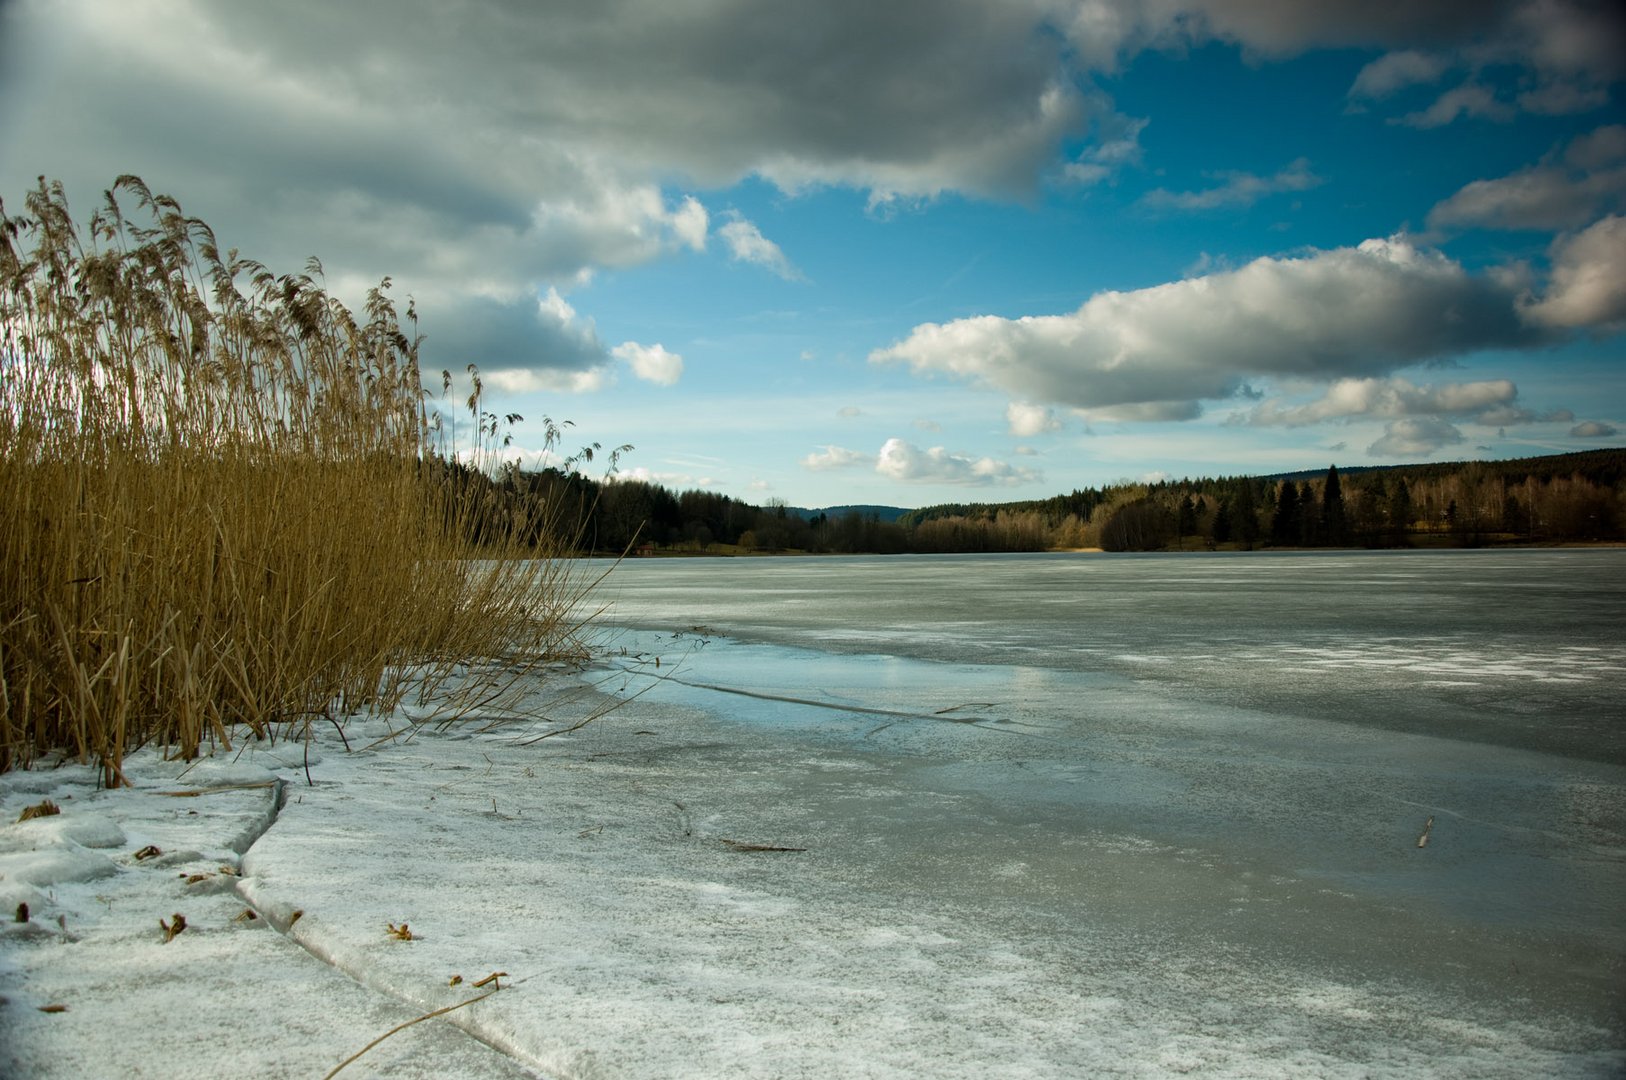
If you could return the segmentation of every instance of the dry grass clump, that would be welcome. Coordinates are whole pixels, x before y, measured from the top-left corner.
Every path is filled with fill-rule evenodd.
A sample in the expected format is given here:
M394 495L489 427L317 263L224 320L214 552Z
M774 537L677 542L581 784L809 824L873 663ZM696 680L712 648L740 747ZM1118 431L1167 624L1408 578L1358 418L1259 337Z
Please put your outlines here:
M533 662L574 650L570 612L581 591L549 542L560 534L546 507L506 507L499 520L488 511L491 484L474 483L429 426L418 366L418 339L404 332L382 282L357 315L324 291L315 261L304 274L279 276L232 250L222 255L209 228L128 175L117 182L81 239L59 184L41 184L25 198L25 217L0 216L0 727L0 772L55 748L102 763L108 783L118 783L125 751L154 739L190 757L206 739L227 744L239 726L261 737L361 706L393 707L413 678L435 683L472 658L507 657ZM478 452L497 434L497 420L481 411L478 393L470 399ZM127 219L121 197L141 212Z

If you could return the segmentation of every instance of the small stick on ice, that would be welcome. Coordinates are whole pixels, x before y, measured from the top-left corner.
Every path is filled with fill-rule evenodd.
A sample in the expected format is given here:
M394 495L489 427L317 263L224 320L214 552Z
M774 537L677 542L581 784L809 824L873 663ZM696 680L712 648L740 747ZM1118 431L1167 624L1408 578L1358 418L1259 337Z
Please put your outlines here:
M483 1000L501 989L500 985L484 993L461 1002L422 1015L398 1025L372 1041L355 1054L338 1065L322 1079L329 1080L346 1067L383 1041L398 1032L423 1021L437 1017Z
M276 786L277 780L262 781L236 784L220 785L204 788L155 792L155 794L166 797L189 798L219 793L270 788Z
M1430 816L1425 823L1423 830L1417 841L1417 847L1422 848L1427 845L1434 821L1434 817Z

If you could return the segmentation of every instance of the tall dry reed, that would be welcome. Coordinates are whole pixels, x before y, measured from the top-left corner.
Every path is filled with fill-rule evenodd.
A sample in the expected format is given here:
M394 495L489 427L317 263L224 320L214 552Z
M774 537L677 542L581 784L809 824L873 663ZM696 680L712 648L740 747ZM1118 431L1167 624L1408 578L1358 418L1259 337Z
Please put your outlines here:
M414 678L433 684L469 659L501 657L521 666L575 650L571 612L582 590L568 564L528 545L562 533L546 507L510 506L496 529L481 504L491 486L456 482L466 475L427 423L416 336L403 329L383 281L355 314L324 290L315 261L301 274L279 276L232 250L222 254L210 229L134 177L120 177L81 237L60 186L40 181L17 218L0 206L0 772L56 749L101 763L108 783L119 783L126 751L156 741L190 757L207 740L226 745L240 732L262 737L356 708L394 705ZM498 430L473 396L477 454Z

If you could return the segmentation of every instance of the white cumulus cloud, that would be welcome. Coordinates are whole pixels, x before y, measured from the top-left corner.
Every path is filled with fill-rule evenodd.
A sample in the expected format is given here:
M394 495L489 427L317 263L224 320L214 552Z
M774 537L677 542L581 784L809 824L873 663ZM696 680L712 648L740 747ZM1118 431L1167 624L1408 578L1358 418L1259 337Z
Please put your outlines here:
M1446 446L1463 442L1464 438L1460 431L1448 421L1435 417L1397 419L1386 425L1384 434L1368 447L1368 454L1377 457L1403 457L1426 456Z
M684 245L696 251L701 251L705 249L709 223L709 215L704 206L693 196L685 198L679 208L670 215L670 227L676 238Z
M1568 328L1617 328L1626 323L1626 217L1612 214L1576 234L1559 237L1550 249L1551 277L1545 296L1525 308L1526 317L1540 324Z
M899 438L890 438L882 447L877 460L876 471L894 480L913 483L932 483L968 486L1009 486L1037 480L1041 476L1036 470L1013 465L987 457L974 458L970 456L952 453L941 447L922 449Z
M1010 434L1017 437L1031 437L1059 430L1063 424L1056 416L1053 409L1045 406L1013 402L1007 406L1006 415Z
M907 364L919 374L944 373L991 386L1026 401L1093 409L1142 410L1162 418L1195 416L1201 400L1230 397L1253 375L1293 375L1329 379L1379 376L1405 366L1478 348L1527 344L1541 337L1516 316L1514 287L1494 277L1475 276L1441 253L1394 238L1291 257L1258 259L1240 268L1129 292L1099 292L1070 314L1010 318L983 316L917 326L904 340L870 355L874 362Z
M680 355L668 352L660 343L648 346L629 341L616 347L612 352L615 357L627 363L638 378L661 385L673 385L679 380L684 369L683 359Z

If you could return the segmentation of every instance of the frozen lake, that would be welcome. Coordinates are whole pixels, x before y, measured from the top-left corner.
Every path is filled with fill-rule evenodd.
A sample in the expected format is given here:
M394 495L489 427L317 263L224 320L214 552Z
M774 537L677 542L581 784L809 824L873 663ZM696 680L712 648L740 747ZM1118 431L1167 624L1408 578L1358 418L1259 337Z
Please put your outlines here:
M641 702L703 718L688 747L618 748L624 766L685 778L779 841L825 852L794 872L799 899L931 913L938 926L975 925L1009 956L1045 965L1044 1006L1005 1002L1005 1022L1031 1021L1041 1041L1059 1016L1137 1008L1150 1024L1189 1028L1248 1051L1226 1068L1264 1068L1271 1045L1298 1042L1333 1061L1472 1076L1501 1061L1508 1076L1551 1070L1607 1075L1626 1063L1626 703L1626 551L1526 551L1128 556L1079 555L628 561L603 588L615 651L663 657L666 677Z
M125 761L134 788L103 790L89 764L14 771L0 778L0 911L27 904L29 922L0 922L0 1074L61 1079L162 1073L179 1077L319 1075L411 1018L451 1008L368 1051L351 1072L398 1077L956 1080L1133 1077L1512 1080L1626 1076L1626 770L1622 750L1626 551L1519 551L1227 556L1038 556L630 562L594 598L609 606L595 663L521 681L522 702L486 702L452 720L417 701L297 740L247 741L190 764L145 748ZM171 913L190 927L172 941L156 924ZM62 813L16 821L47 796ZM254 988L257 1023L243 1024L243 987Z

